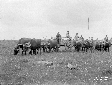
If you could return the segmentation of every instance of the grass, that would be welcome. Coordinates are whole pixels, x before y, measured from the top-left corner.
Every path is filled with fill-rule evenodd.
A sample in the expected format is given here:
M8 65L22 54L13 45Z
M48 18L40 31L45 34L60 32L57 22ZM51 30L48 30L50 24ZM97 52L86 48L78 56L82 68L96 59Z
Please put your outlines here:
M17 41L10 41L5 40L0 42L0 83L2 83L4 85L112 85L112 54L111 56L112 51L109 52L111 53L105 52L86 53L68 52L58 52L46 53L42 53L42 55L29 55L23 56L19 55L15 56L13 54L13 49L14 47L17 43ZM66 67L67 63L71 63L72 65L76 66L76 69L72 69L72 70ZM49 63L48 64L45 62L43 61L53 62L53 64Z

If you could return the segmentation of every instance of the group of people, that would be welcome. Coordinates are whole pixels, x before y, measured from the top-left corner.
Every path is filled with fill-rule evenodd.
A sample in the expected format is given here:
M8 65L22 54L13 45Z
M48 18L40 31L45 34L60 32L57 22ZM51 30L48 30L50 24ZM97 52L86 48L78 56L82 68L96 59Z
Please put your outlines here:
M84 40L83 36L81 34L80 38L77 32L74 38L75 41L79 41L80 39L80 41ZM60 33L58 32L56 36L56 38L59 44L61 42L61 38L62 38ZM66 35L66 39L67 37L70 41L71 39L69 32L70 31L67 31Z
M76 41L80 39L84 39L82 36L82 34L80 38L77 32L74 38ZM58 32L56 36L56 39L61 39L61 34ZM67 31L66 35L66 38L70 39L69 38L71 39L69 32L70 31Z
M81 34L80 38L77 32L74 38L75 41L84 41L84 38ZM56 36L56 38L59 44L61 42L61 38L62 38L60 33L58 32ZM71 40L71 38L69 32L70 31L67 31L66 35L66 39L67 38ZM108 42L108 36L106 35L104 39L105 42ZM93 37L90 38L89 36L89 39L86 40L93 41Z
M83 39L82 34L80 38L77 32L74 38L74 40L78 41L79 39L83 40L84 38ZM69 31L67 31L66 36L66 38L71 38L69 34Z

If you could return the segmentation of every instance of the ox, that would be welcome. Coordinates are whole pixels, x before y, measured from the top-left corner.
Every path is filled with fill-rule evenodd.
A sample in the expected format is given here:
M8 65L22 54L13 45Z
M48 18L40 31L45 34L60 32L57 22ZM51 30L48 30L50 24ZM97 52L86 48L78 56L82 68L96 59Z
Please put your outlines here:
M14 55L17 55L19 52L21 47L22 51L22 56L24 51L26 56L26 50L27 52L30 48L30 52L29 52L31 55L33 50L33 54L37 55L36 54L36 49L38 52L40 48L40 55L41 53L41 39L35 39L25 38L21 38L18 43L16 47L14 49Z
M60 47L56 39L51 40L49 39L45 45L44 44L44 48L48 51L46 52L51 52L52 49L57 52L58 52L58 48Z

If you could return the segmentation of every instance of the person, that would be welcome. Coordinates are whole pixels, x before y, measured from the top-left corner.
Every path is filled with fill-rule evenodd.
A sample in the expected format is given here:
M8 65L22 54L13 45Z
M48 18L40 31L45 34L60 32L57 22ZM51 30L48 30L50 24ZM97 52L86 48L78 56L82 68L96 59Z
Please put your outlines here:
M74 38L75 41L78 41L79 39L78 33L77 32Z
M104 39L105 42L108 42L108 36L106 35Z
M67 31L66 36L66 38L70 38L69 31Z
M58 32L56 36L56 38L59 45L61 41L61 36L59 32Z
M93 42L93 37L91 37L91 41Z
M90 42L91 43L95 42L94 41L92 36Z
M98 41L98 38L95 40Z
M91 39L90 36L88 40L90 43Z
M83 41L84 39L82 35L81 35L79 39L81 40L79 41Z
M97 45L99 43L99 39L97 37L96 42Z
M53 37L51 37L51 40L53 40Z
M70 37L69 31L67 31L66 36L67 39L68 37L68 42L71 42L72 37Z

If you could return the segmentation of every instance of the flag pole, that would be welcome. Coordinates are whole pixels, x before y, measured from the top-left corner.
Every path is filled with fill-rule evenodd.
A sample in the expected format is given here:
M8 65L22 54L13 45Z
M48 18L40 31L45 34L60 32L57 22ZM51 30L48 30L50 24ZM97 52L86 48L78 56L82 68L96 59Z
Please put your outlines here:
M89 29L89 17L88 19L88 31Z

